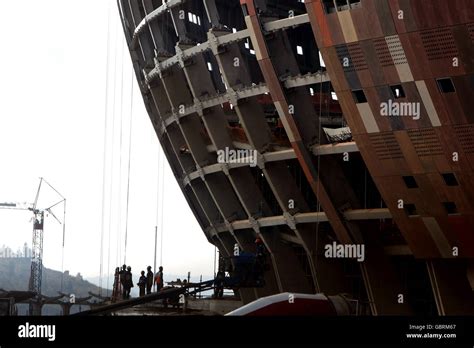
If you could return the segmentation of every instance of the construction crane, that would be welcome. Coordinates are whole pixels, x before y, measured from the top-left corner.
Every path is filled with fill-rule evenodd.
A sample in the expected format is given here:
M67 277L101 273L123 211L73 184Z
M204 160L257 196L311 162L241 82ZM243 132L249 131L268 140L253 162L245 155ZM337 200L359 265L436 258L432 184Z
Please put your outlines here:
M43 236L45 212L51 214L63 227L63 246L64 248L65 229L66 199L51 185L43 178L40 178L39 186L35 198L34 203L0 203L0 209L26 210L33 212L33 226L32 245L31 268L28 290L36 294L35 298L30 303L30 315L41 316L41 305L40 307L41 296L43 260ZM43 183L49 186L61 199L49 207L40 209L38 207L38 201L41 189ZM63 220L58 219L52 211L51 209L63 203Z

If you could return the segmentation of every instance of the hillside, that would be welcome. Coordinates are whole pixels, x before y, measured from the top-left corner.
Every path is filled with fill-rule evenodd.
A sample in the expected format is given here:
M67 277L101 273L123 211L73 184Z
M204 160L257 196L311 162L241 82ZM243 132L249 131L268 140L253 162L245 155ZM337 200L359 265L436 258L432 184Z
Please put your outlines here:
M7 290L27 290L30 276L30 266L31 262L29 258L0 258L0 288ZM65 272L63 278L63 293L72 293L79 297L87 296L89 291L95 293L99 293L99 287L83 279L81 275L72 276ZM42 289L42 293L47 296L56 296L61 289L61 283L62 273L58 271L52 270L47 268L43 268Z

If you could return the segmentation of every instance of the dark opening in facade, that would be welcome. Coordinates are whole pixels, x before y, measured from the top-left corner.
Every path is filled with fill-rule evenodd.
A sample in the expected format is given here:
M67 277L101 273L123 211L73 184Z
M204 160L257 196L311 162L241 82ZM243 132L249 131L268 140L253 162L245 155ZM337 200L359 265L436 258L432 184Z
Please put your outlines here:
M453 173L443 173L442 176L447 186L459 186L459 184L456 177Z
M352 90L353 96L354 98L356 103L366 103L367 101L367 99L363 90L354 90L353 92Z
M404 204L404 209L408 216L414 216L418 215L418 213L415 204Z
M413 176L403 176L403 179L408 189L409 188L418 188L417 182Z
M448 215L451 215L458 214L458 210L456 204L453 202L444 202L442 203Z
M453 82L451 78L445 78L441 79L438 79L437 82L439 90L443 93L451 93L455 92L455 88Z

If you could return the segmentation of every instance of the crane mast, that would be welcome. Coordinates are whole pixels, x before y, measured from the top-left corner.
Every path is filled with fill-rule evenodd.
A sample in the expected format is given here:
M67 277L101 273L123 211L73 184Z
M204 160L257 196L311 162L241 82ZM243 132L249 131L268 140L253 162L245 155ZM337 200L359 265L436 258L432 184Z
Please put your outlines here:
M30 315L38 316L41 315L41 299L43 260L43 237L45 212L50 213L59 223L63 225L63 245L64 247L65 227L65 211L66 199L53 187L43 178L40 178L39 186L36 195L35 200L33 204L25 203L16 203L10 202L4 203L0 203L0 209L25 210L33 212L32 254L31 261L31 269L28 290L36 293L35 297L31 302L30 300L29 309ZM56 192L62 199L46 209L36 209L41 188L43 182ZM55 216L51 209L64 202L64 216L62 222Z

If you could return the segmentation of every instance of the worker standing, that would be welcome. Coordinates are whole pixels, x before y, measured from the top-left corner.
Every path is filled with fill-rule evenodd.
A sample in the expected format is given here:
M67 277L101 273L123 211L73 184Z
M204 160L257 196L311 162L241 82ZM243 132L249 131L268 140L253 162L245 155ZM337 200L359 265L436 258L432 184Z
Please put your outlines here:
M122 268L119 273L120 282L121 286L122 297L125 301L126 297L125 286L126 281L125 278L126 278L125 275L127 271L127 268L125 264L122 267Z
M153 285L153 274L151 266L148 266L147 268L146 281L147 279L146 288L146 292L147 294L151 294L151 290Z
M130 293L131 289L134 285L133 284L133 276L131 272L131 267L129 266L128 265L127 270L125 273L124 292L124 297L125 299L129 299L130 297Z
M164 284L163 275L163 268L164 267L160 266L158 271L155 276L155 281L157 288L157 292L161 290L162 289Z
M141 271L141 275L137 284L139 287L139 296L141 297L145 295L145 288L147 284L147 278L145 275L145 271Z

